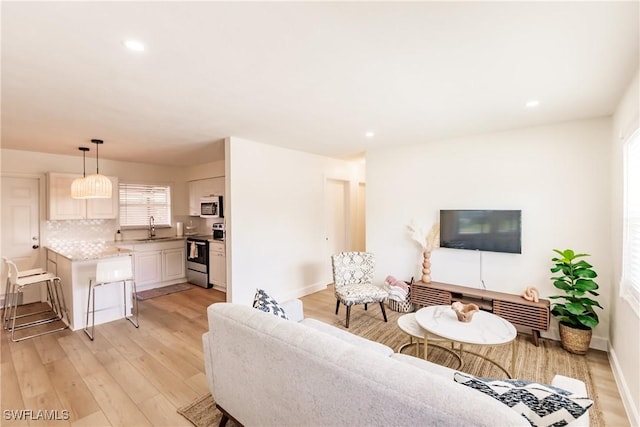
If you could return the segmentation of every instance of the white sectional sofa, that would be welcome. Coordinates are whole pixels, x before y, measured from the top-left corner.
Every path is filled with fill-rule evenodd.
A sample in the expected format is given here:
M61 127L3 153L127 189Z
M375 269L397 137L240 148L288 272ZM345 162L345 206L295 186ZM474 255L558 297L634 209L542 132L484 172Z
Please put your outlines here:
M302 302L295 300L284 304L289 321L250 307L227 303L215 303L208 308L209 331L203 335L206 374L210 390L223 414L246 426L457 426L529 426L528 421L505 405L482 393L455 382L453 378L454 370L407 355L394 353L392 349L313 319L303 319ZM565 387L585 387L580 381L559 377ZM576 425L588 425L588 413L577 421Z

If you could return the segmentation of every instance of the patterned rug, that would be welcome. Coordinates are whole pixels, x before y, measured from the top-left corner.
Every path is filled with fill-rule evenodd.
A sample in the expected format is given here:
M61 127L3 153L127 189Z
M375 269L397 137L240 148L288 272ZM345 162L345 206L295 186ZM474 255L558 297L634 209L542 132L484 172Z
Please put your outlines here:
M516 342L516 352L515 377L517 378L549 384L555 374L576 378L585 382L588 396L594 398L594 404L590 410L590 426L597 427L605 425L590 372L585 357L571 354L562 349L559 342L541 338L539 347L534 346L529 335L518 335ZM383 322L379 311L374 308L367 311L354 309L348 331L361 336L388 345L396 351L403 344L408 342L409 337L397 327L397 320L403 313L387 310L388 322ZM215 403L210 393L202 396L192 403L177 410L197 427L217 426L222 415L215 407ZM478 376L492 378L505 378L505 373L480 357L463 353L464 366L461 371ZM493 346L478 346L466 345L465 350L479 353L496 361L509 368L511 359L511 345ZM430 362L457 369L459 362L450 352L435 347L430 347L428 357ZM344 316L337 316L333 326L344 329ZM415 351L414 347L404 348L403 353L413 355Z
M188 290L193 288L193 285L186 283L182 283L158 288L137 292L136 295L137 300L144 300L154 298L160 296L166 295L177 292Z

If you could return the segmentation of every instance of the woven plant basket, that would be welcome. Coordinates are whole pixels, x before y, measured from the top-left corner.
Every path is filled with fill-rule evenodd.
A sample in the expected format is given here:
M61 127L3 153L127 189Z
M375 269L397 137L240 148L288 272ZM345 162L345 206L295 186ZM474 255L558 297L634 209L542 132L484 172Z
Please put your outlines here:
M412 302L411 304L410 297L410 292L405 301L398 301L390 299L388 301L388 305L390 310L403 313L406 313L414 311L414 306Z
M580 355L586 354L589 348L592 335L592 329L585 330L571 327L562 323L559 324L559 329L562 347L569 352Z

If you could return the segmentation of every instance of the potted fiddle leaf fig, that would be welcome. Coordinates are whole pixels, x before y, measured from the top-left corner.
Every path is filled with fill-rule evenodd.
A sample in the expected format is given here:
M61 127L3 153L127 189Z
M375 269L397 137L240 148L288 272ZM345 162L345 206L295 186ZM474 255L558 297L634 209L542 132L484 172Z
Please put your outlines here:
M599 319L594 307L603 308L599 302L589 297L600 295L595 291L600 287L593 279L597 277L597 273L593 270L593 266L583 259L591 255L580 253L576 254L573 250L569 249L562 251L554 249L557 254L552 260L555 266L551 268L551 273L560 273L551 278L555 287L565 293L549 297L558 301L553 304L551 312L558 320L562 347L569 352L583 355L588 351L592 334L592 329L598 325Z

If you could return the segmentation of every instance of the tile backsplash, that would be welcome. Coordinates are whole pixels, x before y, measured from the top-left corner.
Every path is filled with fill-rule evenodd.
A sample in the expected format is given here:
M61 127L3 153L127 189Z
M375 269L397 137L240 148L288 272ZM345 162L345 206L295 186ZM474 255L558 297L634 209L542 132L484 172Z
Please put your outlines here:
M86 220L46 221L45 230L45 246L59 248L63 248L69 246L76 246L79 244L102 244L114 241L114 234L117 228L116 219L88 219Z

